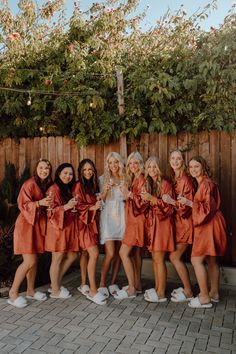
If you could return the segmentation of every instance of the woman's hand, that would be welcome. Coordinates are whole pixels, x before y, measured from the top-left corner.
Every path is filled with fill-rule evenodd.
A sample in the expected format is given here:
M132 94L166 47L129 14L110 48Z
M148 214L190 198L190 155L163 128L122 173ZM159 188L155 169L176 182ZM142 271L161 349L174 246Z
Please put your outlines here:
M66 211L71 209L75 207L77 203L77 202L76 198L73 198L69 200L67 204L64 205L64 210Z
M90 206L89 210L92 211L101 210L103 205L103 201L100 199L98 200L97 201L91 208Z
M162 200L166 203L168 204L175 205L176 201L168 194L163 194L162 196Z
M177 197L178 202L180 203L188 206L191 207L193 206L193 202L190 200L180 195Z
M151 194L145 191L140 193L141 197L142 200L146 202L151 201L152 201L153 197Z
M52 198L48 196L36 202L37 207L49 207L50 203L52 203Z

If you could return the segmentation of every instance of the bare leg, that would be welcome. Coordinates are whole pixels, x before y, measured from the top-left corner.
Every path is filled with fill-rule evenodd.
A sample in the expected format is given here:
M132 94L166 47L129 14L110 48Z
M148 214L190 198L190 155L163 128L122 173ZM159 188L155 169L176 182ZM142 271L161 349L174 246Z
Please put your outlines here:
M135 287L136 289L141 291L142 289L141 278L142 260L142 248L138 247L135 247L133 251L134 251L133 254L134 270L135 282Z
M191 261L193 265L196 276L200 290L199 299L201 304L209 303L210 302L210 298L208 290L208 278L206 269L204 264L205 256L200 256L198 257L193 257L192 256Z
M120 269L121 263L121 259L119 253L120 248L121 246L121 242L119 241L115 241L115 255L112 264L112 268L111 281L111 285L116 284L118 275Z
M34 291L35 286L35 282L37 270L37 263L27 272L26 276L27 280L27 289L26 294L32 296L35 294L35 289Z
M207 256L206 259L206 261L208 265L208 271L210 283L210 289L209 296L214 299L219 300L219 266L217 260L218 259L214 256Z
M165 253L167 252L162 251L152 252L153 263L153 267L155 267L154 273L154 275L156 271L157 282L156 287L157 285L156 291L157 293L160 298L164 298L165 296L166 285L167 277L167 271L165 261Z
M132 251L132 246L128 246L124 244L122 244L120 250L120 255L123 265L128 281L128 286L129 284L128 290L128 294L130 295L134 295L136 292L135 286L135 282L134 269L132 261L130 257L131 249Z
M88 268L88 274L90 290L90 294L93 296L97 293L96 278L96 268L97 262L99 255L99 251L98 246L93 246L87 250L89 255L88 265L87 270Z
M18 297L19 291L20 286L29 271L34 268L37 267L37 255L35 254L23 254L22 257L23 257L23 261L19 266L16 271L13 283L11 288L9 292L9 297L13 300L14 300Z
M58 295L60 291L60 283L61 265L63 260L64 254L65 253L57 252L52 252L52 259L49 273L50 273L51 284L52 288L52 294L54 295Z
M62 279L72 264L74 263L78 256L77 252L75 252L69 251L63 259L61 265L61 267L59 277L59 283L61 286Z
M89 256L87 251L82 251L80 257L80 268L81 282L81 286L82 286L86 284L87 272L88 258Z
M111 264L112 260L114 259L115 251L115 241L106 241L105 244L105 254L101 268L101 276L100 283L99 287L105 287L106 285L107 274L108 274Z
M193 295L191 287L190 279L188 270L185 264L182 260L182 256L186 250L187 250L188 246L187 244L177 244L176 246L176 250L172 252L171 252L169 257L171 262L174 266L182 282L184 289L184 294L188 297L192 297Z

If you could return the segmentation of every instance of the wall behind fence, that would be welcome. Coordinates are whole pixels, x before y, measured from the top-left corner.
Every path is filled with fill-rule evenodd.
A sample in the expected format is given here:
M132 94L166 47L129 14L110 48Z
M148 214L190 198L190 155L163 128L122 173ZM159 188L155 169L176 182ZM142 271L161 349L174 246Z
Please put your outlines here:
M212 131L210 132L202 132L197 134L183 133L173 136L162 135L157 133L149 134L144 134L138 139L126 141L126 137L122 137L119 141L106 145L90 145L78 150L77 145L74 140L63 137L48 137L24 138L17 140L8 138L0 141L0 182L4 176L5 162L13 162L20 175L27 165L32 172L35 163L40 157L47 158L51 161L54 169L62 162L71 162L77 171L79 161L86 157L90 158L95 161L99 175L103 173L104 158L111 151L120 152L125 159L129 153L135 150L139 150L145 159L151 155L155 155L159 156L161 169L165 172L168 164L168 157L171 150L177 147L186 148L186 162L193 156L198 154L206 158L212 170L214 179L218 182L221 194L222 202L222 210L226 218L228 227L228 240L229 240L227 253L224 259L224 263L228 265L236 265L236 219L235 215L236 205L236 131L232 134L221 132Z

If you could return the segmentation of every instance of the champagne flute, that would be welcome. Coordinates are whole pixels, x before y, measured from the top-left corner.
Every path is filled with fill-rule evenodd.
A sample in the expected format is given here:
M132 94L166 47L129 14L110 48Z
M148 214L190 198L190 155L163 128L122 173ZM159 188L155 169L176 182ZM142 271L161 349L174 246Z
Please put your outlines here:
M52 205L53 205L54 197L52 190L51 192L50 190L47 196L49 200L48 199L49 203L49 206L47 207L47 211L49 211L53 210Z
M101 201L102 200L101 195L101 194L102 193L98 192L96 193L95 193L97 200L97 201ZM102 204L101 207L99 208L100 212L103 208Z
M77 210L75 204L71 210L71 212L76 213L77 213ZM77 202L78 200L78 195L75 195L73 199L73 201Z

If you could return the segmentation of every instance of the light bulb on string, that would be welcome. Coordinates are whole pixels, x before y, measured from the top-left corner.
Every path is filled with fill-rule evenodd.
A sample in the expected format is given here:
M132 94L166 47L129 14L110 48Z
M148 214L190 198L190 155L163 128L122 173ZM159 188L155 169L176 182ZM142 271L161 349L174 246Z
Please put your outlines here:
M26 106L30 106L31 104L31 97L29 92L29 96L26 104L28 105Z

